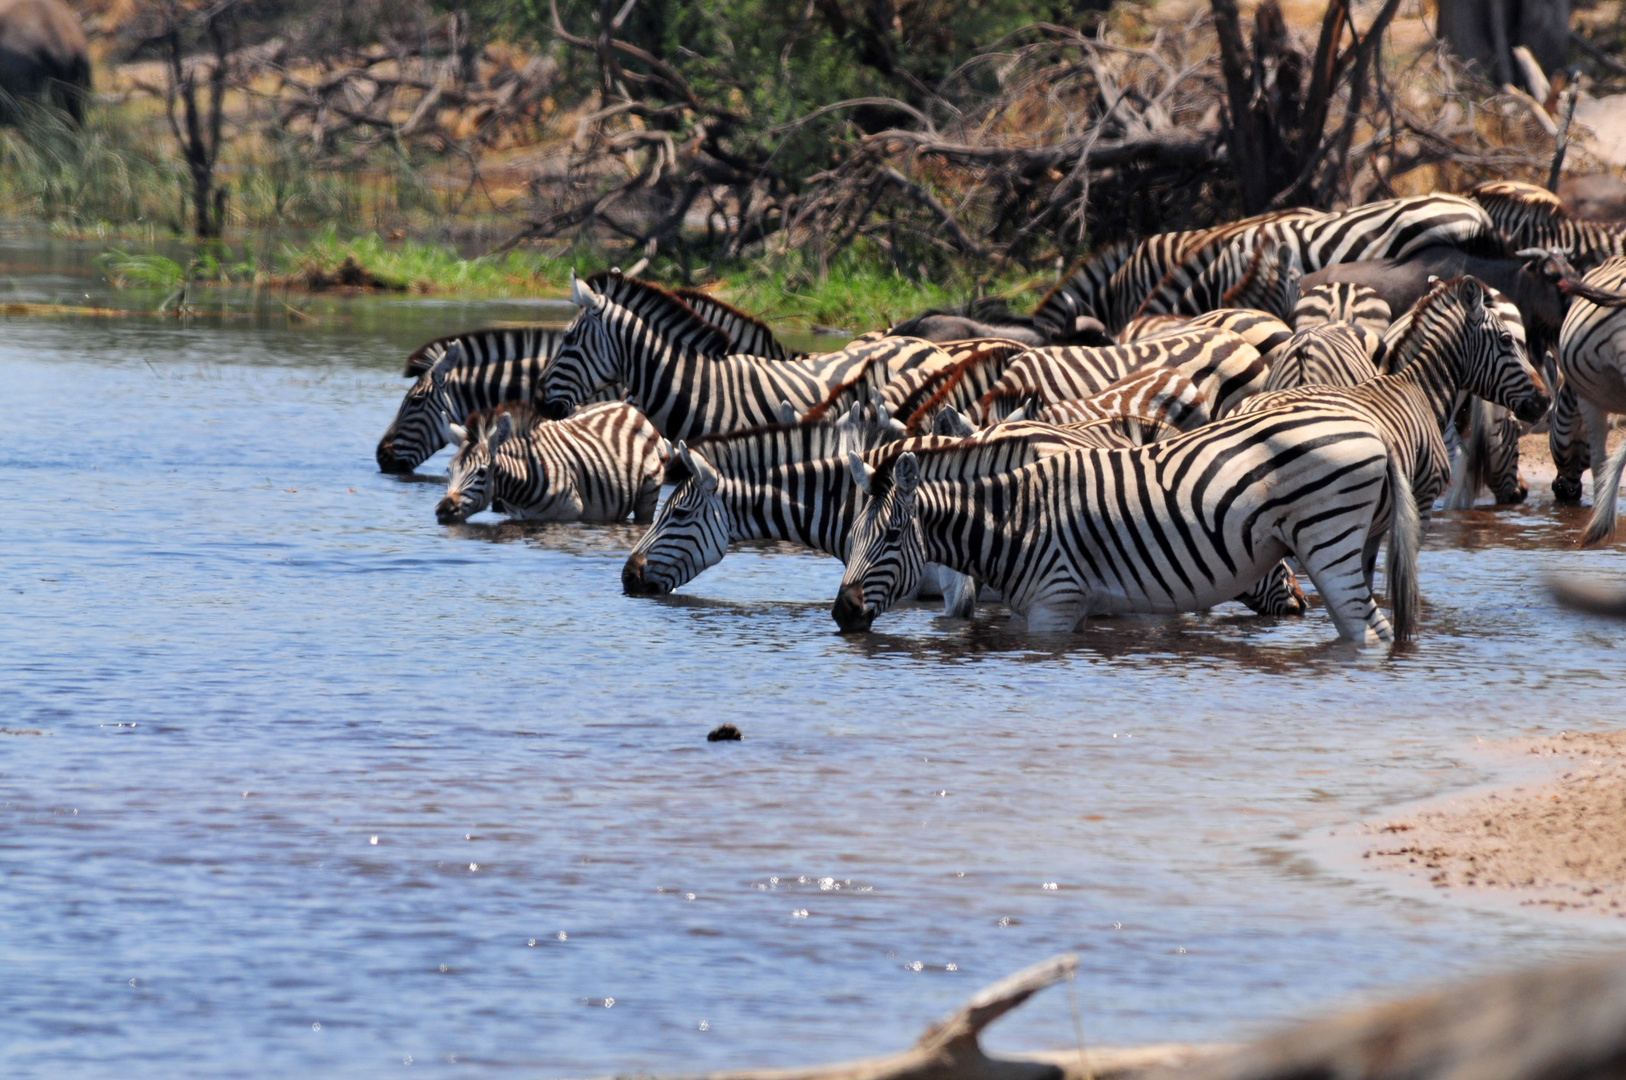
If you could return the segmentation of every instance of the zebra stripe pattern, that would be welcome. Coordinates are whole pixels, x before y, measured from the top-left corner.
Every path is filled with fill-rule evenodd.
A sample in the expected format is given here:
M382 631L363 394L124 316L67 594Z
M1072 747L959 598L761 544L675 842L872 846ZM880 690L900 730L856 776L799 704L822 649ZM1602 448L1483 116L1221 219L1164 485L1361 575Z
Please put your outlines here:
M1378 370L1370 358L1382 343L1382 337L1370 329L1349 323L1337 322L1314 326L1294 333L1271 364L1265 387L1266 392L1308 386L1354 386L1377 377Z
M626 404L611 402L590 406L562 421L542 420L527 403L510 403L473 415L466 430L453 426L462 443L450 466L448 491L435 510L442 525L460 521L489 507L528 520L609 522L625 520L631 513L640 523L652 519L659 494L665 457L663 440L644 416Z
M398 409L396 416L381 438L375 453L380 472L408 474L450 441L448 424L463 422L470 414L509 402L530 401L546 364L556 352L565 332L554 328L525 327L478 330L434 339L415 350L407 359L404 374L415 379Z
M1333 282L1315 286L1305 291L1293 309L1291 322L1296 331L1329 323L1349 323L1367 328L1381 335L1392 322L1393 314L1387 302L1373 288L1350 282Z
M1267 236L1261 231L1249 231L1232 244L1226 246L1215 260L1194 279L1174 303L1174 313L1201 314L1225 308L1245 308L1263 311L1284 320L1290 319L1299 298L1299 282L1302 272L1294 246Z
M1480 184L1467 193L1486 210L1509 252L1538 248L1563 250L1578 270L1585 271L1612 257L1626 255L1626 226L1585 221L1575 218L1554 193L1536 185L1515 181L1501 180Z
M1416 606L1416 520L1398 514L1391 537L1390 589L1396 614L1394 631L1377 606L1360 562L1379 502L1403 481L1380 431L1353 410L1304 403L1235 418L1141 449L1070 451L1009 472L987 474L964 448L890 453L863 480L870 497L854 527L852 553L832 614L844 631L868 629L931 560L990 583L1033 632L1069 632L1092 613L1197 611L1227 599L1259 580L1284 556L1292 553L1312 577L1341 635L1361 642L1410 638Z
M1195 379L1197 371L1222 365L1228 360L1257 361L1259 353L1242 338L1227 331L1203 328L1108 348L1056 348L1030 351L1015 359L978 405L983 423L1002 418L1032 397L1041 408L1063 400L1089 398L1132 372L1151 367L1179 368Z
M1593 477L1594 514L1582 538L1582 546L1593 546L1612 538L1615 533L1619 485L1626 460L1626 450L1607 453L1608 415L1626 412L1626 256L1609 259L1583 276L1582 281L1600 301L1613 293L1619 300L1602 304L1589 297L1577 297L1572 302L1559 334L1558 369L1565 383L1576 394L1587 431Z
M1209 402L1203 391L1193 380L1178 369L1162 368L1130 374L1090 398L1056 402L1038 409L1032 419L1059 424L1078 424L1124 416L1142 416L1155 419L1179 431L1191 431L1210 422L1212 418Z
M1130 241L1119 241L1091 255L1068 271L1040 301L1034 312L1034 323L1046 330L1051 339L1085 329L1080 318L1104 322L1102 315L1109 281L1132 253L1134 246Z
M843 387L861 385L879 389L891 376L926 362L942 362L943 352L933 344L910 338L881 338L832 354L789 362L727 353L728 341L720 329L698 318L684 302L659 288L611 272L573 283L573 299L583 310L542 377L543 412L550 416L563 415L585 396L617 380L626 385L629 401L647 415L664 437L675 442L777 423L787 401L799 416L826 402Z
M730 305L696 289L679 288L672 294L693 310L699 318L721 329L730 341L729 352L778 360L790 360L797 357L776 336L765 323Z

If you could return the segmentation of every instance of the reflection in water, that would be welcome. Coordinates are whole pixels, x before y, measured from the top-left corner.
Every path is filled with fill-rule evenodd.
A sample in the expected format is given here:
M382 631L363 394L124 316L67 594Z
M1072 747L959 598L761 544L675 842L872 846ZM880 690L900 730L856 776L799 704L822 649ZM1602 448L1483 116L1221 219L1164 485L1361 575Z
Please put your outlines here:
M1539 585L1542 572L1621 577L1620 551L1574 552L1581 512L1534 506L1440 516L1422 558L1425 609L1418 646L1395 659L1338 645L1326 615L1260 620L1231 606L1180 618L1094 620L1079 635L1039 640L1013 631L996 606L958 623L924 602L890 614L881 634L840 636L828 614L840 565L776 545L746 545L671 598L625 598L618 572L641 527L433 522L443 456L406 481L374 472L372 446L399 401L404 352L433 333L512 316L514 305L432 305L364 300L311 327L200 320L10 321L0 357L12 427L0 453L7 536L0 642L0 914L7 967L0 985L0 1056L9 1075L377 1075L411 1057L415 1073L563 1075L813 1062L899 1048L978 986L1058 950L1080 951L1083 1033L1092 1042L1233 1039L1265 1022L1403 981L1597 948L1594 927L1473 914L1392 895L1276 854L1312 829L1484 778L1465 742L1614 717L1626 629L1557 609ZM1003 1048L1066 1045L1074 1036L1065 994L1029 1004L994 1032ZM17 282L30 297L104 288L67 270ZM741 728L743 742L705 742L722 722Z

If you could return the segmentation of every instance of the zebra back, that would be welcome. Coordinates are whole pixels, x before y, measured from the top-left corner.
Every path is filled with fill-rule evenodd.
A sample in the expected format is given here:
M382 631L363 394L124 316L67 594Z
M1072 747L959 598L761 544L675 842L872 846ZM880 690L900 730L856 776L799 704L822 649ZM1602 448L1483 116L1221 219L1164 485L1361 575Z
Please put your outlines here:
M1298 235L1290 230L1291 223L1317 220L1324 216L1321 212L1305 208L1291 208L1258 215L1197 232L1163 234L1167 239L1154 237L1139 251L1132 270L1127 266L1123 280L1114 283L1114 296L1122 301L1114 312L1121 319L1114 328L1121 327L1137 314L1182 312L1181 297L1208 273L1204 290L1220 296L1236 282L1208 272L1235 239L1270 225L1281 227L1271 235L1291 240ZM1232 268L1237 276L1247 268L1245 262Z
M1469 199L1442 193L1385 200L1354 207L1299 225L1295 230L1301 239L1300 258L1305 274L1337 263L1383 259L1403 259L1427 247L1446 244L1476 255L1500 256L1505 253L1494 223L1481 205Z
M882 391L891 414L903 420L910 434L922 434L942 408L951 407L963 413L971 409L1004 372L1012 360L1029 351L1029 347L1006 341L974 343L951 343L943 347L950 357L949 364L932 367L922 366L894 377Z
M1015 359L978 403L979 414L984 424L1003 417L1031 397L1042 407L1058 401L1086 398L1103 390L1129 373L1148 367L1169 367L1210 364L1221 354L1257 359L1257 352L1236 334L1220 330L1201 328L1123 345L1103 348L1070 347L1033 350Z
M1060 424L1076 424L1109 421L1117 417L1139 416L1162 422L1177 430L1190 431L1212 420L1208 403L1201 389L1179 369L1160 368L1130 374L1099 393L1085 399L1054 402L1040 409L1034 419Z
M1228 331L1241 337L1270 363L1277 351L1292 336L1292 330L1279 318L1266 312L1245 308L1225 308L1189 318L1184 330L1215 329Z
M527 325L523 326L483 328L439 337L424 343L407 356L403 372L404 377L416 378L426 374L454 348L462 353L463 362L483 368L487 365L539 359L545 361L555 355L567 329L555 326Z
M1298 298L1298 282L1302 274L1294 245L1282 239L1272 227L1264 226L1249 230L1231 241L1178 298L1174 310L1180 313L1199 314L1223 308L1246 308L1264 311L1283 319L1289 319ZM1143 311L1150 313L1149 306L1143 306Z
M1369 357L1383 339L1368 328L1340 322L1317 325L1295 332L1272 363L1263 392L1310 386L1353 386L1376 378L1380 372Z
M1190 316L1181 314L1160 313L1137 316L1129 321L1117 337L1118 342L1124 344L1177 331L1185 327L1190 322Z
M1388 303L1371 287L1351 282L1332 282L1315 286L1305 292L1293 309L1292 322L1295 330L1337 321L1368 327L1380 336L1392 322L1393 316Z
M1626 254L1626 226L1601 224L1577 219L1554 193L1536 185L1511 180L1498 180L1477 185L1467 194L1486 210L1508 251L1513 252L1534 248L1564 250L1577 268L1583 271L1610 257Z

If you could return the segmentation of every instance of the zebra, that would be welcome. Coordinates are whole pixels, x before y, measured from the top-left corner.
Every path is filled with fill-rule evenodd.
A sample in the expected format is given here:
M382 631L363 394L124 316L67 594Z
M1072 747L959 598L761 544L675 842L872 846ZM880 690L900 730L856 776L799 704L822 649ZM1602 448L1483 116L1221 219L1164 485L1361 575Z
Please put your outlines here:
M1456 195L1431 194L1375 202L1338 212L1303 216L1287 215L1232 233L1230 237L1203 245L1189 252L1168 274L1134 314L1181 311L1182 297L1200 277L1207 281L1206 292L1214 296L1240 284L1250 260L1241 254L1232 256L1225 250L1285 244L1292 248L1302 274L1309 274L1334 264L1390 258L1400 259L1431 246L1448 245L1465 250L1501 255L1504 249L1491 218L1477 202Z
M819 420L763 427L679 444L670 476L676 487L630 554L622 571L623 590L629 595L663 595L683 585L724 558L730 541L770 538L795 542L846 561L855 497L845 453L873 450L879 443L850 412L841 422ZM1093 444L1050 425L1014 424L974 436L975 442L996 444L1008 465L1026 463L1043 454ZM961 441L958 437L933 435L909 438L893 445L929 447ZM954 589L943 589L946 597L959 601Z
M673 291L673 295L692 309L699 318L721 329L730 340L729 352L778 360L793 360L801 357L783 345L768 326L760 320L697 289L680 288Z
M1303 273L1297 252L1292 244L1266 236L1263 232L1248 231L1236 242L1226 246L1215 260L1192 280L1174 304L1173 313L1201 314L1225 308L1244 308L1263 311L1284 320L1291 319L1299 298L1299 281Z
M1372 288L1349 282L1332 282L1314 286L1304 291L1293 310L1291 322L1295 330L1328 323L1349 323L1368 328L1381 335L1394 320L1389 304Z
M1360 561L1381 500L1405 482L1383 434L1369 419L1347 408L1304 402L1231 418L1192 433L1138 449L1070 451L1007 472L982 468L978 448L961 445L918 451L889 447L876 464L850 456L854 480L869 496L853 528L852 553L831 613L843 632L865 630L909 588L929 559L989 583L1034 633L1073 631L1091 613L1196 611L1230 598L1292 553L1311 575L1341 636L1360 642L1410 640L1415 624L1418 527L1411 500L1391 499L1400 510L1390 523L1390 592L1395 614L1393 627L1378 608Z
M564 332L556 328L526 327L479 330L432 339L408 356L403 374L416 380L405 395L396 415L378 443L375 455L381 473L408 474L449 442L448 424L463 421L469 414L507 402L529 400L543 368L556 351Z
M883 395L893 415L903 420L910 434L922 433L931 426L933 418L942 408L953 408L963 412L971 409L1002 375L1012 360L1028 352L1028 347L1005 341L985 341L951 343L943 347L952 361L947 364L925 364L895 375L883 389Z
M1370 358L1382 344L1382 336L1366 327L1344 322L1330 322L1296 331L1283 346L1271 364L1264 388L1265 392L1308 386L1353 386L1377 377L1379 371Z
M1183 330L1217 329L1230 331L1242 337L1260 354L1267 366L1272 363L1292 334L1292 329L1281 319L1266 312L1243 308L1225 308L1189 318Z
M1450 483L1443 497L1446 510L1472 510L1480 490L1489 487L1497 505L1521 504L1528 496L1528 487L1520 473L1520 441L1525 427L1505 407L1459 391L1453 420L1443 431L1452 463ZM1487 284L1487 298L1526 357L1530 356L1529 343L1517 303ZM1550 371L1544 378L1549 386L1552 381Z
M381 438L375 454L381 472L408 474L450 442L447 424L464 421L471 413L514 401L532 401L545 367L556 353L567 331L552 327L528 326L477 330L431 339L408 356L403 374L416 380L406 393L394 420ZM789 355L764 324L699 292L683 291L690 301L713 317L728 336L732 353L765 350L761 355L784 358ZM588 402L620 400L624 395L620 385L612 383L593 395Z
M1548 435L1550 452L1556 471L1552 486L1555 501L1566 504L1578 504L1582 497L1582 474L1590 467L1591 447L1581 403L1573 387L1560 375L1549 417Z
M1612 257L1626 255L1626 227L1617 223L1603 224L1577 219L1554 193L1535 185L1517 181L1500 180L1483 183L1469 190L1468 195L1485 208L1509 251L1538 248L1563 250L1578 270L1585 271Z
M490 507L527 520L609 522L624 521L630 513L639 523L651 520L657 504L666 457L664 441L641 413L624 403L612 402L588 406L562 421L542 420L527 402L511 402L470 416L467 427L451 425L452 433L461 444L450 465L447 493L435 508L440 524L456 523Z
M687 304L659 288L612 271L572 280L572 300L583 309L543 374L540 394L544 416L561 417L588 395L617 380L626 386L630 403L642 410L664 437L674 442L774 423L780 419L780 404L787 401L800 413L812 409L845 384L882 385L886 375L944 358L943 351L933 344L909 338L882 338L832 354L789 362L728 353L729 341L720 329L699 319Z
M1606 260L1581 278L1585 291L1577 290L1577 298L1571 303L1559 333L1558 370L1577 398L1588 437L1593 484L1593 514L1580 542L1583 547L1592 547L1613 538L1616 527L1618 490L1626 460L1626 449L1607 450L1609 414L1626 412L1626 257L1620 256Z
M1052 338L1098 329L1105 333L1105 326L1100 313L1104 311L1107 286L1116 271L1129 259L1135 248L1132 242L1123 239L1095 252L1066 272L1038 303L1033 316L1035 324L1044 328Z
M981 420L986 423L1003 417L1032 397L1042 407L1063 400L1084 398L1101 391L1129 373L1152 367L1207 369L1233 359L1242 362L1258 360L1258 352L1241 337L1227 331L1201 328L1109 348L1056 348L1030 351L1016 358L977 404Z
M1191 322L1188 315L1165 314L1141 315L1130 320L1120 332L1117 339L1118 344L1125 344L1151 337L1161 336L1184 328Z
M1354 387L1307 387L1257 396L1243 410L1265 410L1300 401L1354 409L1369 418L1386 436L1409 481L1411 507L1426 524L1451 472L1442 434L1456 411L1459 390L1508 406L1521 420L1539 417L1549 404L1540 379L1482 282L1467 277L1436 282L1431 291L1389 329L1386 372ZM1375 535L1364 557L1369 574L1377 555ZM1381 522L1391 513L1386 501L1379 509Z

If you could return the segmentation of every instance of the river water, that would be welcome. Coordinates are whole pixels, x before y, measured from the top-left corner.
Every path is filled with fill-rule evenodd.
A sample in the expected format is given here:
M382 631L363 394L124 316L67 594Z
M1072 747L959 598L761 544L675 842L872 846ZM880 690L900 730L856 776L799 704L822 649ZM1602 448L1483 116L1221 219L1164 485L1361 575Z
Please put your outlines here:
M1040 995L990 1033L995 1049L1238 1039L1279 1021L1457 972L1593 952L1615 941L1609 924L1472 911L1345 876L1302 855L1302 841L1334 824L1486 779L1467 743L1615 719L1626 630L1555 610L1538 583L1547 569L1626 575L1621 551L1573 552L1582 515L1549 506L1441 515L1424 551L1421 644L1398 661L1337 645L1327 616L1265 621L1228 607L1202 617L1103 620L1066 642L1033 645L986 612L968 626L907 608L864 637L838 637L828 613L840 565L772 545L742 549L672 598L626 599L618 581L635 528L435 524L444 453L409 480L377 474L372 447L401 397L403 355L427 336L497 320L548 316L544 305L371 298L313 304L314 323L260 298L261 318L8 318L0 341L6 435L0 454L0 551L0 1071L10 1076L514 1075L798 1064L898 1049L985 983L1059 951L1082 956L1076 987ZM108 291L79 246L8 238L9 299L151 308L158 298ZM723 721L744 731L743 743L705 742Z

